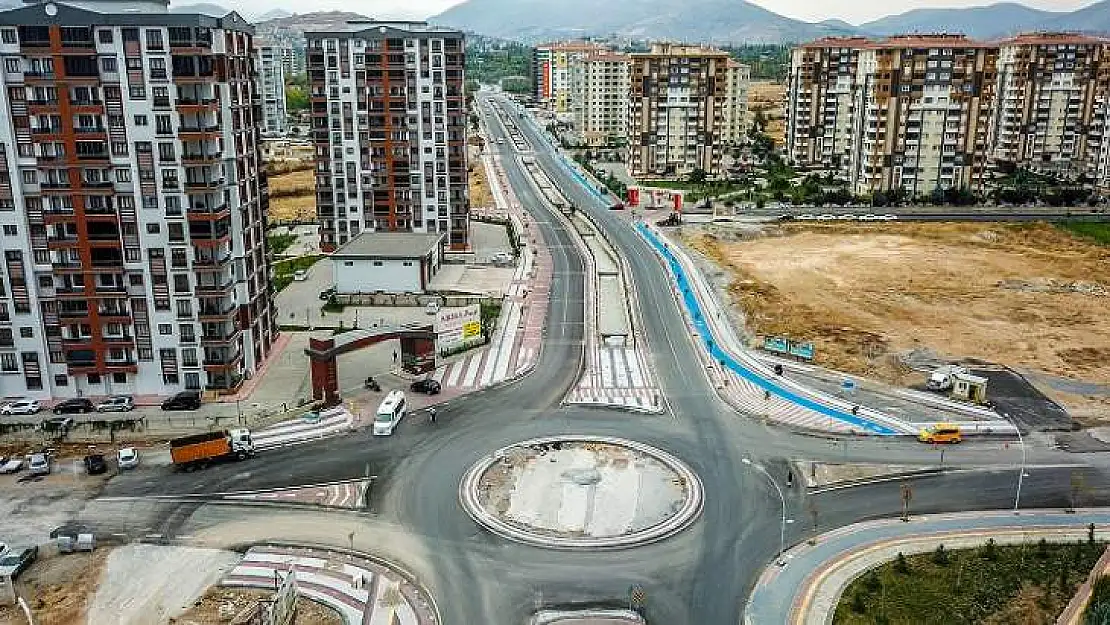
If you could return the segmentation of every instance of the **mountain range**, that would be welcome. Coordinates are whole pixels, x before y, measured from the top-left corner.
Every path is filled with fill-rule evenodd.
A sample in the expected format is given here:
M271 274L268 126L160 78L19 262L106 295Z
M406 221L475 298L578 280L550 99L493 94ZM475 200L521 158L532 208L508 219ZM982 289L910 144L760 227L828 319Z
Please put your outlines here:
M877 36L913 32L961 32L975 38L989 39L1031 30L1080 31L1103 34L1110 33L1110 0L1104 0L1072 12L1054 12L1035 9L1010 1L981 7L942 9L918 9L855 26L839 20L811 23L786 17L743 0L609 0L601 4L594 0L467 0L429 19L430 22L501 38L532 42L543 40L589 36L615 36L633 39L658 39L714 43L786 43L804 41L824 36L845 35Z

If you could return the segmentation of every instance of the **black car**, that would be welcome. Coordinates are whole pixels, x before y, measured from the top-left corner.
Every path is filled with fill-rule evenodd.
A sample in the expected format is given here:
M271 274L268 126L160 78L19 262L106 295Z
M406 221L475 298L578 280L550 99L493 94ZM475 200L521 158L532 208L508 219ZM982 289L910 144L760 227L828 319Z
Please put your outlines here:
M51 411L55 414L91 413L96 409L94 405L88 398L75 398L65 400L55 405Z
M101 454L91 454L84 457L84 464L88 475L97 475L105 473L107 470L107 464L103 455Z
M439 393L441 389L441 386L439 382L433 379L428 378L415 381L411 384L410 389L413 392L423 393L429 395L434 395Z
M202 403L200 393L196 391L184 391L178 393L164 401L161 405L161 409L166 411L177 410L194 410L199 409Z

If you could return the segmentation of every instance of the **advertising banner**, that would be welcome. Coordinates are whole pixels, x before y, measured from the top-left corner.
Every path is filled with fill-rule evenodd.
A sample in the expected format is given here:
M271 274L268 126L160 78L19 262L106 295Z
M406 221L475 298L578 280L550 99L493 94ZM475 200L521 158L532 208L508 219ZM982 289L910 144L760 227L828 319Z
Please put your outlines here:
M764 348L765 350L777 353L788 353L789 346L789 342L786 338L769 336L764 338Z
M459 308L443 308L437 314L435 329L437 334L437 351L441 353L460 348L472 343L481 341L480 307L477 303Z

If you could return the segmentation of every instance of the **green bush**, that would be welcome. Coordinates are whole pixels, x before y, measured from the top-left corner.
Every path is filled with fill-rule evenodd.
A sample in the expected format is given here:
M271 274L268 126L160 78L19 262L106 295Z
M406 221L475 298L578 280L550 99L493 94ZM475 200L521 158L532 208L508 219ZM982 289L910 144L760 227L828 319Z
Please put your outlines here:
M948 552L945 549L943 544L939 544L932 557L932 561L939 566L946 566L949 562Z

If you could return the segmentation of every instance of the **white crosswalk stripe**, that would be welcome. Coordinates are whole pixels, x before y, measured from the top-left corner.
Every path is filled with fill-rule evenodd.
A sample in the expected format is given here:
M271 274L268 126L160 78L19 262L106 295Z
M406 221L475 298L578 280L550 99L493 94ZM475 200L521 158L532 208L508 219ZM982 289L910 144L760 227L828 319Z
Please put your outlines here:
M307 442L341 434L353 428L354 417L346 408L340 407L322 412L318 422L312 423L302 419L296 419L282 422L258 431L252 432L252 438L257 449L261 450L289 446Z

